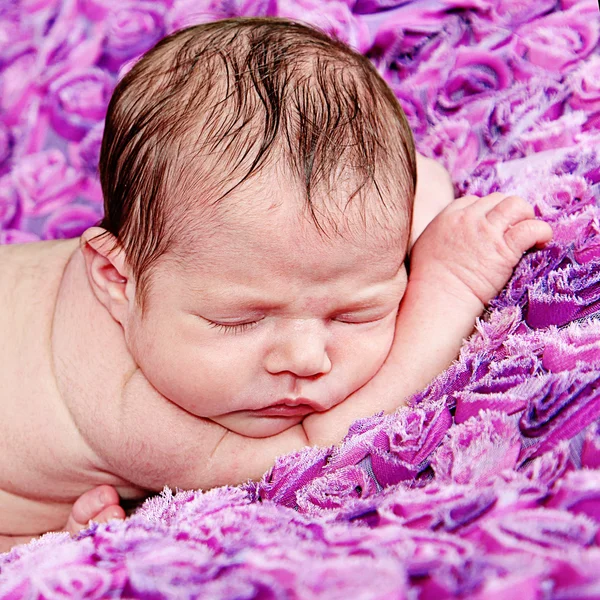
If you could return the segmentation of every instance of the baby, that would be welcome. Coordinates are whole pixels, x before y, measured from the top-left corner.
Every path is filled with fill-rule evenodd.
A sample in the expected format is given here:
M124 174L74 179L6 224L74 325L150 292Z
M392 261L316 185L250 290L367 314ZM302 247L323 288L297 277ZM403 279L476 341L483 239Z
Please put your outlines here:
M434 163L421 162L413 220L417 165L411 133L395 97L367 59L309 27L278 19L234 19L191 27L168 37L146 54L118 84L109 107L99 166L106 208L104 220L77 239L0 248L0 355L4 368L0 430L0 551L50 530L78 531L90 521L125 517L119 501L135 500L164 487L207 488L261 477L277 456L306 446L338 444L356 418L395 410L451 362L486 304L504 285L524 251L551 239L552 231L522 198L498 194L452 200L451 189ZM418 237L411 251L409 279L405 266L408 247Z

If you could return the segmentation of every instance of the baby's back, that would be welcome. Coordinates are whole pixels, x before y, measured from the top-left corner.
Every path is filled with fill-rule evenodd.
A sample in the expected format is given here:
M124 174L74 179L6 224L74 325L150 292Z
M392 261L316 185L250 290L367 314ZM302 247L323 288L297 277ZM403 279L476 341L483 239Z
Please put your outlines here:
M2 533L22 532L30 527L32 532L40 531L38 521L47 527L49 518L53 521L55 515L57 526L62 525L69 510L64 497L70 493L59 473L64 473L64 460L75 449L69 447L76 436L64 405L60 400L54 377L51 346L52 319L62 274L69 257L77 246L78 239L9 246L0 246L0 359L2 378L0 390L0 529Z

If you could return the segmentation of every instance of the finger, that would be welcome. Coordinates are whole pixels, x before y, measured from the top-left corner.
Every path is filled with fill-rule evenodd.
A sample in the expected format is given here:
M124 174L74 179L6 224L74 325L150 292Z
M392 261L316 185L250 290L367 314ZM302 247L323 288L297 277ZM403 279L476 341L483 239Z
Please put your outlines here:
M119 504L119 497L117 491L112 486L106 485L102 485L89 490L77 499L73 506L65 529L73 534L88 526L89 521L94 518L106 508Z
M497 226L503 229L507 229L522 221L535 218L535 213L533 207L525 200L517 196L507 196L499 202L492 206L486 214L487 219L492 225Z
M550 225L543 221L535 219L529 219L520 222L507 230L505 234L505 241L512 251L518 254L522 254L529 249L534 246L540 247L549 242L552 238L553 233Z
M124 509L119 505L112 505L114 506L107 507L92 519L94 522L101 523L105 523L113 519L117 519L124 520L126 516Z
M484 214L486 213L499 203L503 201L508 195L500 192L494 192L494 193L481 197L474 195L466 196L453 201L450 206L462 209L474 206Z

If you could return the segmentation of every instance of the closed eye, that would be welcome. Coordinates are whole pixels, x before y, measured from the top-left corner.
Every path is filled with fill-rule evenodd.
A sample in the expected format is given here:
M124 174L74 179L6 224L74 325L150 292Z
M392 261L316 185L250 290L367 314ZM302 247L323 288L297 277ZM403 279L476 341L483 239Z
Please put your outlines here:
M372 317L361 317L353 316L355 317L349 316L344 316L336 317L332 320L340 323L352 325L359 325L363 324L372 323L383 320L387 315Z
M262 319L259 320L241 323L232 324L222 323L207 320L210 327L218 329L226 333L231 333L235 334L244 332L258 324Z

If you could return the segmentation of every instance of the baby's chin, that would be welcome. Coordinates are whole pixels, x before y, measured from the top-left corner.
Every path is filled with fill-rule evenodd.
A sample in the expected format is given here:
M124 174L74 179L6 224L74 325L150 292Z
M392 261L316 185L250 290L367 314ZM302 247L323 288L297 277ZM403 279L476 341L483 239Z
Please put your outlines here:
M251 438L265 438L277 435L302 422L305 416L291 416L287 417L261 416L252 415L250 411L238 412L209 418L211 420L231 431L240 435Z

